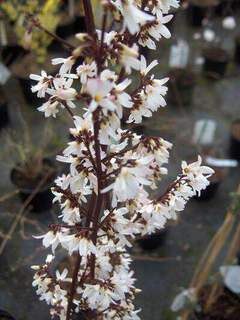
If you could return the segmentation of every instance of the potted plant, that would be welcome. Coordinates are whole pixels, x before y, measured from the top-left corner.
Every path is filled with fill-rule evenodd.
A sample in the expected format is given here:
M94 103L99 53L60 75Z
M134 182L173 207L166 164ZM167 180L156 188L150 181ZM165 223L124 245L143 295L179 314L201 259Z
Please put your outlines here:
M184 290L174 298L171 308L172 311L180 314L181 320L238 320L240 312L240 268L238 258L240 234L239 212L240 204L240 184L236 192L232 193L232 200L223 222L208 245L196 267L193 278L190 283L189 288ZM222 266L215 272L216 263L221 261Z
M3 320L16 320L13 316L6 311L0 309L0 319Z
M170 80L168 91L168 102L171 104L181 106L188 106L192 104L192 101L194 89L196 83L196 79L195 74L190 70L177 68L173 68L169 73L169 82Z
M9 121L8 104L2 88L0 86L0 130L8 125Z
M45 300L51 307L51 313L67 320L73 320L72 313L85 310L89 319L107 318L138 319L138 310L134 310L133 301L138 290L134 286L133 273L130 269L130 258L127 249L137 237L165 228L168 219L174 219L179 211L183 210L188 200L207 185L207 180L214 171L208 167L202 167L201 156L192 165L182 161L181 172L158 199L153 199L149 189L155 189L163 174L168 173L165 168L172 144L159 137L137 135L130 130L121 130L122 109L129 108L129 123L141 123L143 115L151 116L153 112L166 105L164 98L167 92L167 78L156 79L152 73L153 67L157 65L156 61L147 66L139 55L137 48L138 37L150 40L145 30L151 30L151 34L158 33L152 38L157 42L160 37L169 37L166 27L162 29L161 8L157 10L152 2L147 1L142 5L137 1L101 2L102 12L101 41L96 41L96 28L91 1L83 1L89 36L93 39L87 48L85 36L78 37L79 45L83 50L74 50L67 59L61 60L56 80L69 83L69 71L75 80L71 87L62 89L61 96L56 96L56 89L49 90L46 103L43 108L38 109L47 116L55 116L60 110L72 117L73 125L71 132L75 138L57 159L69 165L69 174L57 178L57 186L52 189L62 209L61 223L51 224L47 233L39 236L42 240L45 247L52 248L53 255L48 255L43 264L32 266L35 273L33 284L36 288L41 300ZM66 249L69 255L76 258L74 263L69 263L66 271L53 270L55 255L54 250L60 245ZM128 88L132 79L131 69L142 70L135 74L138 80L132 89ZM71 69L72 63L78 64L78 54L84 58L84 63L80 62L77 68ZM171 2L164 7L164 14L168 13ZM83 102L83 108L74 106L79 105L79 101ZM196 187L195 178L202 183ZM109 34L113 35L113 40L109 41ZM75 76L76 69L80 76ZM56 103L52 105L53 97ZM181 200L181 207L177 206ZM49 295L54 298L49 300Z
M10 152L14 161L7 164L10 168L10 178L13 185L19 189L19 196L22 202L26 201L34 192L34 196L29 205L29 209L33 212L39 212L51 209L53 197L50 189L55 179L57 172L55 161L52 160L51 155L52 150L56 151L60 146L59 140L50 144L48 138L53 137L50 126L45 126L43 130L41 130L41 139L37 146L34 144L29 135L27 126L22 130L19 136L17 132L6 133L6 141L5 148L2 153L3 159L7 158ZM45 154L43 157L43 151Z
M235 40L235 50L234 57L236 64L240 65L240 35L238 35Z
M158 231L154 233L149 235L145 235L145 236L137 240L137 242L142 249L148 251L154 250L161 246L165 244L166 239L168 231L167 227L163 229Z
M216 46L214 46L203 50L203 54L204 60L203 68L204 74L208 77L216 79L220 79L221 78L225 75L229 61L229 56L226 50Z
M217 1L215 0L190 0L189 3L187 15L187 18L190 25L194 27L201 27L205 18L207 18L209 11L216 5Z
M1 51L1 59L3 63L7 66L9 66L16 61L18 61L22 59L25 54L27 54L28 51L26 50L21 46L17 44L9 44L5 46L4 46Z
M233 121L231 126L230 143L229 153L231 158L240 161L240 119Z

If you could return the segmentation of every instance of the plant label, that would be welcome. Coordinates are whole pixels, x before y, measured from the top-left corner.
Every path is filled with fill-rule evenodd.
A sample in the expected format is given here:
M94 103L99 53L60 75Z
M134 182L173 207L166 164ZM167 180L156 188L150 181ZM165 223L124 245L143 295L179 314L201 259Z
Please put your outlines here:
M213 120L201 120L197 121L194 128L193 137L193 143L196 145L209 145L213 143L214 138L217 126L215 121Z
M182 40L179 40L177 44L172 46L170 50L169 65L172 68L184 68L187 66L189 57L189 46L186 41Z
M220 159L209 156L205 158L205 160L207 164L208 165L216 167L236 167L238 166L238 162L237 160L227 159Z
M3 85L7 82L11 75L10 71L9 70L4 64L0 63L0 84Z

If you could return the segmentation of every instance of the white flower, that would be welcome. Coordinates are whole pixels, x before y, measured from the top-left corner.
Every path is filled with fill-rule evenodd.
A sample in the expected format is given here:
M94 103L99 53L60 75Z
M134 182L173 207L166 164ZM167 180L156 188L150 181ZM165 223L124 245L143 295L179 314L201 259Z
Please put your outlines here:
M61 243L62 243L63 247L68 250L70 255L72 255L73 252L78 251L79 251L80 256L86 257L87 256L92 254L96 254L96 248L92 241L87 238L86 237L81 235L73 234L74 235L69 235L64 238Z
M166 106L166 102L164 98L163 98L167 93L168 88L164 85L169 79L170 78L164 78L160 80L156 79L155 78L152 82L152 84L146 86L146 102L147 106L151 111L155 111L160 107L164 107Z
M179 0L157 0L157 2L153 10L153 13L157 13L161 12L165 14L169 12L170 8L172 7L176 9L179 8Z
M59 281L68 281L68 279L66 278L68 274L68 270L65 268L62 272L61 274L58 269L57 271L56 269L56 279Z
M165 25L167 23L171 21L173 17L173 15L169 15L163 16L163 15L160 11L158 14L158 18L155 24L148 29L148 33L156 40L158 41L163 37L167 39L171 38L171 34L169 30Z
M77 73L80 77L80 80L82 84L85 84L87 82L88 78L92 78L92 77L96 76L97 71L97 67L95 62L94 60L91 64L87 64L84 62L76 69Z
M231 265L229 266L224 266L220 267L220 272L223 277L225 286L231 291L236 294L240 294L240 266L236 265Z
M49 88L50 85L53 78L52 76L48 76L46 72L45 71L41 71L41 75L30 74L30 79L33 80L38 81L38 83L30 88L33 93L37 92L37 96L40 98L44 98L48 88Z
M60 66L59 74L61 75L65 75L65 74L70 72L72 67L73 66L75 62L75 58L72 56L71 56L67 58L56 58L52 59L52 64L55 65L62 64L61 68Z
M145 23L149 21L154 21L155 17L149 14L144 12L137 7L134 2L134 0L117 0L114 4L117 6L121 13L123 17L124 25L124 29L127 28L131 34L135 34L136 33L140 30L140 26L145 24Z
M108 110L113 111L117 108L111 99L111 97L110 93L113 87L113 84L109 81L103 81L99 79L95 78L97 79L90 79L87 81L86 90L90 95L92 97L92 101L91 102L88 110L91 112L95 111L98 106L102 106L100 107L105 108Z
M137 194L139 190L141 185L150 185L151 183L146 177L151 171L147 168L147 164L151 162L153 158L151 157L147 157L137 160L136 161L136 165L133 167L123 167L120 172L114 183L105 188L102 192L104 193L109 191L109 190L113 189L113 205L114 207L117 201L121 202L125 201L129 199L133 199Z
M50 98L48 101L44 103L41 107L37 108L38 111L44 112L45 117L48 117L53 116L55 119L56 115L59 111L57 108L57 107L59 104L59 102L55 100L52 100L51 102Z
M196 301L196 292L194 288L189 288L191 289L184 290L179 294L176 296L171 306L171 310L174 312L177 312L181 310L186 304L189 300L192 304L193 303Z
M201 190L206 188L209 184L208 178L214 173L214 170L209 167L205 166L201 166L202 162L202 158L198 155L198 160L195 162L188 165L185 161L182 162L182 166L183 174L186 175L189 180L189 184L193 189L195 191L199 193L200 193Z
M134 46L131 48L123 44L121 44L120 57L120 63L124 66L127 73L129 74L131 73L131 69L139 70L140 68L140 62L138 59L138 51L136 47Z
M100 286L99 284L93 285L89 284L85 284L85 288L83 292L83 298L87 300L89 306L92 310L96 309L100 309L101 311L107 309L109 306L113 301L112 296L112 292L106 287Z
M222 22L222 23L223 28L230 30L232 30L236 28L236 21L234 17L230 16L226 17L225 17Z
M146 76L157 64L158 66L158 61L156 60L152 61L149 66L147 66L147 62L145 57L142 55L141 54L141 58L140 71L141 75Z
M50 246L52 247L52 251L54 252L58 245L61 241L61 239L63 236L62 232L57 231L57 232L50 230L45 235L39 236L34 236L34 238L39 239L43 239L43 243L44 247L48 248Z

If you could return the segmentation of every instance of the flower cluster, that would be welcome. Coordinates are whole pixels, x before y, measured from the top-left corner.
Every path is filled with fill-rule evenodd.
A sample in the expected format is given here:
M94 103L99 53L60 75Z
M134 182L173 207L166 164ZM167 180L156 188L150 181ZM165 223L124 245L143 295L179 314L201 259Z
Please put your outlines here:
M161 107L166 105L165 96L167 92L167 78L157 79L150 72L159 63L155 60L148 65L145 57L139 53L141 45L155 50L155 44L161 37L170 38L170 33L165 24L172 19L169 9L178 7L178 1L174 0L137 1L131 0L106 0L101 2L103 7L103 30L95 30L89 1L84 1L88 30L88 34L78 34L79 46L74 49L68 58L53 59L53 64L60 64L59 73L53 77L48 75L43 71L40 76L31 75L32 79L38 82L31 88L38 96L47 98L46 102L37 109L49 117L56 117L61 107L72 116L74 127L70 129L72 140L57 160L69 164L70 172L56 179L56 184L53 188L54 199L60 206L62 223L51 225L48 233L37 238L42 238L44 247L51 247L54 256L58 246L64 247L75 263L71 268L50 276L51 257L44 266L34 267L36 271L34 282L41 299L52 305L51 314L60 318L70 320L74 313L85 313L89 319L137 320L139 311L134 309L133 301L138 290L134 285L135 281L133 273L130 269L131 259L126 250L137 236L148 234L164 227L168 219L176 218L178 212L183 210L189 198L201 192L209 183L207 179L213 172L210 168L203 166L201 158L193 164L182 163L182 172L159 199L152 199L151 190L157 188L158 183L167 172L166 166L172 144L159 137L147 137L134 133L131 129L132 123L140 123L143 117L149 117ZM114 20L115 30L107 30L107 21L110 13ZM133 83L133 70L139 79L138 84ZM83 112L78 111L80 104Z

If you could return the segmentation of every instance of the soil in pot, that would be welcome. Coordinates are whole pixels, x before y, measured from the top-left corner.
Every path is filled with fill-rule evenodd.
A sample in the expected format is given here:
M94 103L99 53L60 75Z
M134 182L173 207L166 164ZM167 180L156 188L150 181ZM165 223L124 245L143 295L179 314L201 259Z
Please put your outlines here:
M239 120L235 120L232 124L231 129L230 143L229 152L230 158L240 161L240 119L237 119Z
M240 65L240 35L236 37L235 44L235 48L234 59L236 63L236 64Z
M181 106L188 106L192 104L192 101L194 89L196 81L196 78L194 73L188 70L180 69L174 69L169 72L170 84L168 90L168 94L167 98L169 103L174 105Z
M31 212L39 212L49 210L52 206L53 195L50 189L56 176L56 170L54 162L49 159L43 159L41 169L37 175L31 177L26 175L21 169L21 165L12 169L11 174L11 180L14 185L20 190L19 195L23 203L27 199L38 185L40 181L44 179L45 175L49 175L44 185L41 189L35 196L32 200L29 205Z
M240 320L240 297L235 294L226 288L221 288L219 292L216 295L216 299L210 307L208 311L204 311L204 307L206 304L209 294L211 287L209 286L205 286L200 293L199 303L203 310L203 311L199 312L195 312L196 319L201 320Z
M3 62L6 66L10 66L13 63L22 59L28 52L27 50L18 45L8 45L4 47L1 52L1 57Z
M204 50L203 55L205 60L203 65L203 69L204 73L207 77L215 79L219 79L223 77L225 75L227 67L229 61L229 57L227 52L224 49L216 47L214 47Z
M7 312L3 310L0 310L0 320L17 320Z
M200 197L197 196L193 198L197 200L198 201L204 201L212 199L216 194L226 174L226 169L224 168L215 168L217 167L213 168L215 172L214 175L209 178L210 183L209 186L206 187L206 189L201 191L201 193Z
M2 89L0 87L0 130L6 127L9 123L9 119L8 106L6 98Z
M160 230L153 234L142 237L142 238L137 240L137 242L142 249L145 250L152 250L156 249L164 244L166 240L167 232L167 228L163 228L165 229Z

